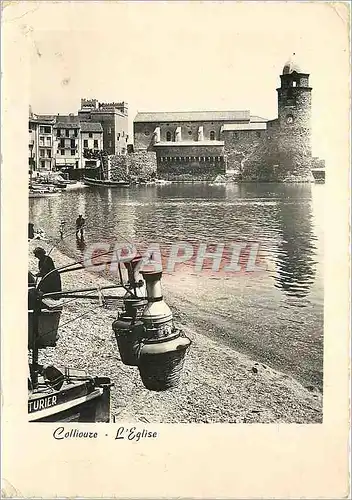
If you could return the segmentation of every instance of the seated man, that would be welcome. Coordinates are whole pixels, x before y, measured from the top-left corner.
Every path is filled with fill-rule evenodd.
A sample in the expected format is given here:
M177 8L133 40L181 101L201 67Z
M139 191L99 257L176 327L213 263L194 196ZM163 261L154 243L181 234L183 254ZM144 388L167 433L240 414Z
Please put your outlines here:
M54 262L51 257L47 255L44 249L40 247L36 247L33 253L38 259L38 263L39 271L36 276L39 277L43 277L39 284L38 289L44 293L57 292L62 290L61 282L61 278L59 272L55 268Z

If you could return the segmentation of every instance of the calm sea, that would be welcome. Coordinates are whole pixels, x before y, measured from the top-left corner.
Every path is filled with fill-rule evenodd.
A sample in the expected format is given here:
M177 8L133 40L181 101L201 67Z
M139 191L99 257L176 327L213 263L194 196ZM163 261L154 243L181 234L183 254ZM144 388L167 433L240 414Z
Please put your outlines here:
M296 378L305 385L323 389L323 273L324 185L241 184L212 186L205 183L138 187L127 189L88 188L63 193L57 197L31 199L29 209L30 219L36 227L42 227L50 237L57 238L60 221L65 220L67 234L74 230L75 220L79 212L86 217L87 224L84 244L128 240L139 246L157 242L165 248L176 242L185 241L197 246L201 243L228 245L232 242L259 243L260 253L266 264L266 270L258 273L212 274L196 271L191 264L183 266L178 272L164 275L164 285L175 304L182 304L182 318L204 326L209 335L252 357ZM66 253L81 258L84 245L73 234L66 237L59 247Z

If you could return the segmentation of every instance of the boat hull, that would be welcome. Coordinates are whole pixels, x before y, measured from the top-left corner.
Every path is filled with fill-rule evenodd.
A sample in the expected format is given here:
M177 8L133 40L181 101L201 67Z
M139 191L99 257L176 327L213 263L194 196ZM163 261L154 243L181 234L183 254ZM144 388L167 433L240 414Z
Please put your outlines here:
M85 184L89 186L106 187L130 187L130 183L126 181L114 181L102 180L85 178L83 180Z
M28 401L28 418L29 422L71 422L92 423L99 422L106 423L110 422L110 390L111 384L109 378L96 378L69 384L58 390L53 390L49 392L42 392L30 393Z

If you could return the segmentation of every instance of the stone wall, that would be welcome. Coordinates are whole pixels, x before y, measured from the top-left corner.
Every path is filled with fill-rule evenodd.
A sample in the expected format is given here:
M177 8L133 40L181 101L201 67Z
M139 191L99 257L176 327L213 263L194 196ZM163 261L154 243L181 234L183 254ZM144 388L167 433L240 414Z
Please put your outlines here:
M159 163L157 173L159 178L175 181L212 181L219 175L225 173L225 164L223 160L218 161L212 160L203 162L195 161L186 162L186 161L170 161Z
M151 177L156 175L157 166L156 161L156 154L152 152L139 151L132 153L130 153L124 156L113 155L103 158L103 163L104 175L106 178L108 171L108 159L110 163L111 180L125 180L129 181L136 180L149 180Z
M158 177L169 180L176 181L211 181L219 174L225 173L224 150L222 143L204 145L200 145L160 146L157 147L157 169Z

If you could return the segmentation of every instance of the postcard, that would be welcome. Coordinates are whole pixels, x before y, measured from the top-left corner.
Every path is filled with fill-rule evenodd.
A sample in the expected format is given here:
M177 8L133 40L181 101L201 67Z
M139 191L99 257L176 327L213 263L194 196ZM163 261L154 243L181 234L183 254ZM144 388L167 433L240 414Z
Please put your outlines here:
M350 256L349 252L350 152L350 5L345 2L134 2L9 2L2 4L2 437L2 496L6 498L345 498L349 493L349 368Z

